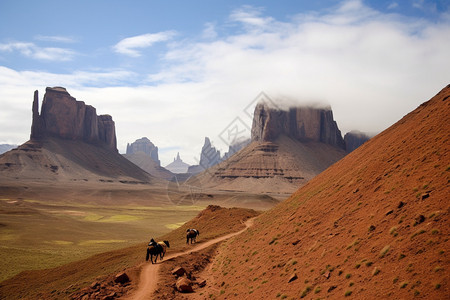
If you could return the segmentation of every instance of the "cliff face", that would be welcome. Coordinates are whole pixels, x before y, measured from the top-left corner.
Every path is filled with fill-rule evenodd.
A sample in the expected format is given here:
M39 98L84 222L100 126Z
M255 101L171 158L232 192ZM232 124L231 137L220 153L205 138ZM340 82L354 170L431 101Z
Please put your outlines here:
M109 148L117 151L116 144L115 124L110 115L103 115L97 116L95 108L80 101L78 101L67 92L65 88L60 87L50 88L47 86L43 101L40 115L38 109L39 105L38 98L38 92L35 90L33 105L33 119L30 139L34 140L49 136L57 137L70 140L82 140L86 142L95 144L99 143L105 145Z
M344 139L346 147L347 152L351 152L363 144L371 138L367 135L361 132L357 131L352 131L345 134Z
M221 158L220 151L211 145L210 139L207 137L205 137L205 141L201 151L200 161L200 165L203 169L207 169L221 162Z
M272 108L263 103L259 103L255 108L251 134L252 134L252 141L267 142L274 142L280 135L285 135L291 138L302 142L307 141L322 142L345 150L345 144L337 125L333 118L332 110L328 108L294 107L286 111Z
M126 153L128 155L135 154L141 152L151 157L153 161L154 161L159 165L161 164L160 163L158 155L158 147L155 146L147 137L143 137L130 144L127 144L127 148Z

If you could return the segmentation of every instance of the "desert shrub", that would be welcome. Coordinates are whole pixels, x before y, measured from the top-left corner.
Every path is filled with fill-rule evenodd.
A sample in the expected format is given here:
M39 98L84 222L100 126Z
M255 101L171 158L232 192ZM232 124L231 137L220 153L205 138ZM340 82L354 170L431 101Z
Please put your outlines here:
M310 286L306 286L304 290L302 292L300 297L302 298L306 297L306 296L312 289L312 287Z
M386 245L380 252L380 253L379 257L382 258L386 255L390 248L390 245Z

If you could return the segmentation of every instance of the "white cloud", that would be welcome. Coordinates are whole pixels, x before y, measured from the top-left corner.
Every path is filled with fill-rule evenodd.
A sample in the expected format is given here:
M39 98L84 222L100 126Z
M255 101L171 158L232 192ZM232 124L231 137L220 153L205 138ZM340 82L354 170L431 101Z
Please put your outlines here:
M76 41L76 39L72 37L64 36L50 36L42 35L38 35L34 37L36 40L50 42L69 43L75 43Z
M43 47L38 46L33 43L27 42L9 42L11 43L0 44L0 51L7 52L13 52L17 51L23 55L33 59L51 61L71 61L76 54L76 52L70 49L65 48Z
M387 7L387 9L394 9L398 8L399 4L397 2L394 2L390 3Z
M215 25L213 23L209 22L208 21L205 25L205 27L202 34L202 37L206 39L213 39L217 37L217 33L215 29Z
M162 32L156 33L151 33L130 37L123 39L119 42L113 47L115 52L133 57L137 57L141 55L138 49L146 48L151 46L155 43L169 40L175 35L175 31L166 31Z
M0 97L3 107L12 107L10 114L0 114L0 128L9 128L1 131L0 142L12 142L13 136L28 138L31 121L32 92L39 87L41 99L46 86L64 85L71 95L97 108L99 114L111 114L116 124L119 151L125 151L126 143L146 136L161 149L172 149L159 153L163 164L170 163L179 149L183 160L193 164L198 157L205 136L209 136L216 146L225 151L226 145L218 136L237 117L250 127L252 121L243 111L262 90L272 98L282 97L304 102L320 101L330 104L339 127L344 133L353 129L372 132L383 130L430 98L448 83L450 76L450 62L448 58L450 40L442 37L450 36L450 18L445 18L432 22L382 13L364 5L359 1L351 1L324 13L313 13L294 16L290 21L282 22L264 14L263 10L245 7L232 12L228 24L238 29L236 34L214 36L209 39L172 41L162 60L163 70L151 74L138 74L122 69L99 72L76 71L70 74L56 74L36 72L19 72L0 66ZM123 48L138 56L141 48L156 42L155 38L145 43L139 38L132 42L122 43ZM126 86L130 81L140 82L146 76L150 82L148 86ZM91 87L104 83L109 87Z

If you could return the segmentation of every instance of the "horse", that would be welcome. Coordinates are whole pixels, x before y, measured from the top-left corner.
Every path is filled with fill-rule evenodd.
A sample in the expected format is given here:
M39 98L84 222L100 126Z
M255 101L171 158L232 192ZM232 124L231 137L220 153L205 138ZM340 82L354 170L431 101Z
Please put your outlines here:
M163 246L158 243L155 242L153 238L152 238L149 243L147 249L146 260L147 262L149 258L149 256L152 263L152 264L156 263L158 255L159 255L161 260L164 255L165 251L163 247ZM153 262L153 256L155 256L155 260Z
M196 237L199 236L199 231L196 229L187 229L186 242L188 245L190 239L192 245L193 242L196 242Z
M163 241L161 241L157 243L157 244L161 246L163 250L160 254L160 259L162 260L165 254L168 247L170 248L170 246L169 241L165 240Z

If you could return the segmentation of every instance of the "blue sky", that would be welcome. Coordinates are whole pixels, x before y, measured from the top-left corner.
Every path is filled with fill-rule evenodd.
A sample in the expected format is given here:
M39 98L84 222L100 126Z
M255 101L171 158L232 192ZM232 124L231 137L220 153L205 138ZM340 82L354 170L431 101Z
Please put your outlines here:
M99 114L112 114L116 124L119 151L124 152L127 143L146 136L159 147L162 165L169 163L179 150L186 163L195 164L205 136L209 136L215 145L224 150L230 141L223 135L238 125L245 136L251 124L250 112L255 99L263 91L272 98L287 103L320 102L330 104L342 133L355 129L371 132L382 131L449 83L450 75L450 9L449 1L414 0L410 1L324 1L48 1L0 0L0 143L20 144L28 140L31 123L31 103L34 90L39 90L41 100L46 86L64 86L72 96L96 107Z

